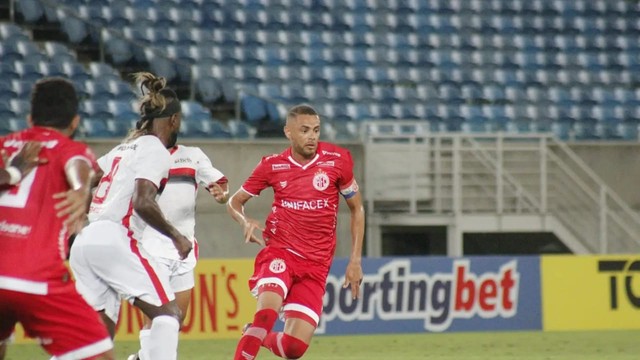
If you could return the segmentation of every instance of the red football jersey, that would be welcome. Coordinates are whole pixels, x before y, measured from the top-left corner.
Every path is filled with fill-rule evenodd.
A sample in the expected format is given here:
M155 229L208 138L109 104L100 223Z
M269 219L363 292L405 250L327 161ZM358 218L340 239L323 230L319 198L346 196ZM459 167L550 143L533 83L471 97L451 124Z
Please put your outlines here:
M0 288L9 290L40 294L51 292L52 284L68 278L67 271L64 262L68 249L68 240L69 234L61 219L56 216L54 205L58 200L52 199L55 193L67 191L69 187L64 169L66 164L73 159L84 159L96 170L97 166L93 152L84 144L73 141L59 132L39 127L34 127L0 138L0 148L5 150L10 155L15 153L29 140L40 141L43 146L39 156L48 159L48 163L38 166L16 185L0 187Z
M350 194L355 187L353 172L353 162L349 151L336 145L320 142L315 156L308 164L302 165L293 160L290 148L279 154L264 157L243 185L243 190L255 197L265 188L273 187L274 199L271 212L267 218L263 238L269 246L289 249L305 258L330 266L336 245L336 226L339 203L339 193Z

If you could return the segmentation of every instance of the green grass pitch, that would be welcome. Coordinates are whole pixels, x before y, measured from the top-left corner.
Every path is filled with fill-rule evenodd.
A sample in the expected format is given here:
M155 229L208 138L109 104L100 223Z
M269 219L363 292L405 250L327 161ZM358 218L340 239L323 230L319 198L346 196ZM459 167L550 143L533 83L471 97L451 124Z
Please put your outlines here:
M638 359L640 355L640 331L586 331L584 332L492 332L388 335L319 336L313 339L311 346L303 358L307 360L383 360L452 359L487 360L527 359L554 360L595 360ZM180 342L179 359L193 360L232 359L236 340L192 340ZM10 345L7 360L28 360L49 359L37 345ZM136 342L116 342L116 359L123 360L139 346ZM264 349L260 353L258 359L270 360L279 359Z

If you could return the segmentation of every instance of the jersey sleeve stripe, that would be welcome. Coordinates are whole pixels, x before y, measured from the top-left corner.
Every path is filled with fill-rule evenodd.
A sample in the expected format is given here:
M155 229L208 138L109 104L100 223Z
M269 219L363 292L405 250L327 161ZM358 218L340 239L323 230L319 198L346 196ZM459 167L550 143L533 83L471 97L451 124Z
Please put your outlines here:
M68 159L66 163L65 164L65 169L72 161L77 160L81 160L87 162L88 165L92 168L93 168L93 163L90 159L85 156L81 155L75 155Z
M245 188L241 187L240 188L241 190L253 197L257 197L258 195L252 193L246 190Z

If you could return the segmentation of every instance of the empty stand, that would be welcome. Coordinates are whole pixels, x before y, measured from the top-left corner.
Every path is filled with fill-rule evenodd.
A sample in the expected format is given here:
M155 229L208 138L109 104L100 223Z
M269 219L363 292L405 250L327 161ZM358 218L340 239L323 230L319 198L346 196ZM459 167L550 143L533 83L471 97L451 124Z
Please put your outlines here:
M358 121L365 118L429 120L431 130L542 132L553 131L563 139L631 139L640 120L637 108L640 99L634 89L640 78L639 5L625 0L584 0L442 1L438 0L381 2L372 0L277 2L229 0L223 1L62 0L63 7L52 9L38 0L18 1L16 9L26 23L59 22L70 43L101 41L108 60L120 67L138 63L189 89L192 98L210 106L239 101L244 118L251 124L270 115L253 96L287 105L308 101L323 111L329 121ZM90 81L74 64L74 54L58 45L47 45L45 53L30 44L28 35L18 27L2 25L0 54L5 61L26 63L11 69L3 62L0 72L10 80L30 81L48 71L57 70ZM93 78L120 80L119 76L90 67L89 73ZM42 69L31 64L51 58L66 66ZM86 23L70 17L60 20L69 8ZM98 33L89 23L104 27ZM239 99L237 89L245 89Z

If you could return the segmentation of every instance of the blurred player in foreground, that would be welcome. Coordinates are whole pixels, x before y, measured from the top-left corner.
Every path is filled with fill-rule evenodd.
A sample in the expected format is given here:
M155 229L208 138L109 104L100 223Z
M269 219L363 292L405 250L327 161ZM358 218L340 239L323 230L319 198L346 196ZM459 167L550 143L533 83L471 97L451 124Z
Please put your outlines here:
M181 105L174 91L165 87L166 81L149 73L138 73L136 79L141 85L143 95L140 106L141 116L134 133L97 161L104 174L94 193L89 212L90 224L79 233L71 249L70 264L75 276L78 290L95 310L101 313L113 337L121 297L126 299L152 319L148 340L149 357L155 360L176 360L181 315L169 283L169 274L139 245L145 226L150 225L171 240L180 259L186 259L192 248L190 240L168 222L156 201L156 197L162 190L171 166L170 155L167 149L175 144L181 121Z
M305 354L321 316L326 282L336 246L336 224L340 193L345 199L351 213L351 233L352 249L343 287L350 286L353 298L357 298L362 277L361 256L365 220L361 197L353 172L353 163L349 151L335 145L319 141L320 131L320 118L316 111L308 105L298 105L288 111L284 131L292 146L281 153L264 157L243 185L229 200L228 209L231 216L243 226L245 241L266 245L256 256L254 273L248 282L252 293L257 296L257 309L252 323L246 328L237 346L234 360L250 360L257 356L262 345L278 356L287 359L297 359ZM264 229L259 222L246 216L244 212L244 203L269 186L274 190L274 201ZM282 333L271 332L280 310L285 320L285 327ZM262 239L253 233L256 229L262 229Z
M174 144L169 149L172 164L167 182L158 203L167 220L191 241L193 250L186 259L181 260L171 239L151 227L147 227L143 232L142 244L144 248L169 273L171 290L175 293L176 302L180 310L183 321L191 301L192 291L195 285L194 270L198 257L198 246L195 236L195 214L197 191L199 185L207 189L218 203L226 204L228 192L228 181L224 174L214 167L209 159L200 148ZM149 360L148 343L151 321L145 317L145 324L139 335L141 347L137 354L130 355L127 360Z
M0 359L4 358L6 343L18 321L22 323L27 335L38 338L42 347L56 359L113 359L113 344L100 318L77 292L64 261L68 250L67 239L81 224L90 194L90 186L96 165L94 155L86 145L70 140L80 122L76 92L72 84L60 78L49 78L37 82L33 90L31 100L30 128L0 139L0 148L9 156L17 152L30 160L19 162L14 158L10 161L8 186L0 185ZM43 163L29 172L35 163ZM46 159L46 163L38 160L38 156ZM0 180L4 177L0 171Z

